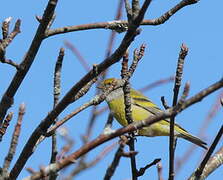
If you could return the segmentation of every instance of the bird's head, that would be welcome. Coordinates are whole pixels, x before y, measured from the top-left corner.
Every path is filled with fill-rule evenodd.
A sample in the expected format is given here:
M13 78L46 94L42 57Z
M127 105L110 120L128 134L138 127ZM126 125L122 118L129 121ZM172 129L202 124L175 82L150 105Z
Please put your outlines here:
M114 99L115 99L121 95L123 95L123 93L122 86L124 85L124 81L122 79L108 78L110 79L103 80L99 86L96 88L98 88L102 91L104 92L112 90L108 95L107 93L106 100L108 102Z
M121 85L122 80L120 79L111 78L104 80L101 82L99 86L96 87L100 89L103 91L105 91L112 87L114 87L114 90L116 86L117 87Z

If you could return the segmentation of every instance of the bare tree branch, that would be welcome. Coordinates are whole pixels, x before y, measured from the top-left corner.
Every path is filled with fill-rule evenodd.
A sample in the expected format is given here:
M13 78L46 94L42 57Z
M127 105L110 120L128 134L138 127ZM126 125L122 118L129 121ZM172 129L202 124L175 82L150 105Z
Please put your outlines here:
M204 169L199 179L199 180L203 180L207 178L211 173L223 164L223 147L221 147L208 161L204 168ZM193 180L193 177L192 178Z
M78 175L78 174L84 170L88 169L94 166L100 162L106 155L112 151L117 144L117 142L115 142L108 146L103 149L103 151L98 154L94 159L89 162L84 162L72 171L69 176L64 179L65 180L72 180L74 176Z
M44 35L48 25L54 13L55 8L57 4L57 0L49 0L48 4L45 10L43 17L39 26L37 30L34 38L31 44L29 49L20 65L19 66L20 68L15 75L9 86L3 96L0 102L0 125L1 125L4 118L8 109L10 108L13 103L13 98L21 84L33 62L41 44L43 40ZM10 36L13 37L13 34Z
M5 19L2 23L2 33L3 39L6 39L8 37L9 31L9 26L12 19L12 17L9 17Z
M161 79L153 82L139 89L139 91L144 92L156 87L161 85L164 84L171 82L175 81L174 80L174 76L169 76L171 77Z
M196 170L191 176L189 179L190 180L194 180L205 179L209 174L207 172L208 170L210 174L213 170L208 169L210 165L209 163L208 165L208 160L210 164L211 163L213 159L210 159L211 155L214 151L223 133L223 125L222 125L215 138L214 141L206 154L206 155L202 161L199 166ZM223 163L217 163L214 167L216 168L221 164ZM219 159L223 159L222 157ZM223 156L222 153L221 156ZM204 171L204 176L203 174ZM205 172L204 170L205 168Z
M165 180L163 179L162 170L163 170L161 162L158 162L157 165L158 179L159 180Z
M2 32L3 38L4 39L0 40L0 62L8 64L14 66L18 71L19 69L19 65L12 61L13 60L7 59L6 59L5 55L7 46L9 46L9 45L12 41L20 32L20 29L21 21L19 18L16 22L13 30L10 34L9 31L9 25L12 18L10 17L4 20L2 24Z
M116 169L119 163L123 152L124 152L124 148L126 144L128 141L128 139L124 137L124 139L121 135L120 139L121 138L119 147L116 152L112 162L109 166L106 171L106 173L104 177L104 180L110 180L112 176L113 176Z
M17 122L15 126L11 141L9 150L7 156L6 155L5 160L3 166L3 177L8 178L8 169L15 154L17 145L18 145L18 140L20 135L22 122L25 112L25 104L21 104L19 108L19 110Z
M45 35L45 38L59 34L62 34L70 32L87 30L92 29L109 29L114 30L117 32L123 32L127 31L128 27L128 21L127 21L121 20L123 21L117 21L103 22L88 24L79 25L73 26L69 26L53 29L49 30ZM154 19L144 20L141 22L141 25L153 25L153 26L162 24L164 23L177 12L181 9L189 5L194 4L198 2L198 0L183 0L171 9L162 15L158 18ZM130 13L131 16L131 13L128 9L127 11L127 17ZM128 0L125 0L125 2L128 2Z
M221 103L220 105L219 99L223 98L223 91L221 90L216 99L214 103L210 109L204 120L198 133L198 137L204 137L205 139L205 132L213 119L217 114L217 111L218 113L221 107ZM176 162L176 173L179 172L179 171L184 164L188 161L190 157L193 153L197 146L196 146L193 144L191 144L187 151L184 153L182 157L177 159Z
M125 119L126 119L128 124L131 124L133 121L131 105L130 88L129 78L131 77L128 67L128 53L127 51L123 57L122 67L121 74L122 79L127 79L126 82L123 87L124 96L125 114ZM132 178L133 180L137 180L137 171L136 160L135 156L131 156L130 158L131 162L131 166ZM129 134L130 135L130 139L128 143L129 149L129 151L135 151L134 134L134 132Z
M178 96L182 78L184 62L186 56L188 52L188 49L185 44L182 44L180 53L179 54L177 67L176 72L174 88L173 90L174 92L172 106L175 106L177 103ZM175 177L174 171L175 147L174 127L175 125L175 118L173 115L170 119L170 130L169 147L169 180L174 180L174 175Z
M22 20L18 19L15 24L13 31L7 35L8 36L4 39L3 40L1 43L1 44L4 48L5 49L12 41L17 35L19 32L20 34L20 29L21 21ZM6 29L2 31L6 31L9 29L6 30ZM4 28L5 27L2 27L3 30ZM4 37L6 34L6 32L5 33ZM4 22L3 25L4 26Z
M165 109L169 109L171 107L168 106L164 96L162 96L161 99L162 105L163 105Z
M146 167L140 168L141 169L137 172L137 176L141 176L144 175L144 174L148 168L149 168L154 165L155 165L161 161L161 160L159 157L158 159L154 159L154 161L145 166Z
M56 62L54 74L54 104L53 106L54 108L59 101L59 97L61 93L61 72L64 56L64 48L61 48ZM57 140L56 133L54 130L54 134L52 136L52 143L51 158L50 163L55 163L56 161L56 157L58 153L57 148ZM55 180L57 177L57 173L52 173L49 179L50 180ZM57 120L58 119L55 119L55 124Z
M0 127L0 142L1 142L4 135L5 134L10 122L11 121L13 116L13 112L10 112L6 117L4 121L3 122L2 127Z
M20 67L19 64L15 63L13 60L9 59L2 59L1 62L4 63L8 64L14 67L15 67L18 71Z

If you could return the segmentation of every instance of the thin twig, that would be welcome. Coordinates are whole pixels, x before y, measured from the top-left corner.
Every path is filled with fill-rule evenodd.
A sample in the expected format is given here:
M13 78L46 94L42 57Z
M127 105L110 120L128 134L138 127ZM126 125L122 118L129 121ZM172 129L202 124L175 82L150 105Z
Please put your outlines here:
M123 57L122 67L121 74L122 79L127 79L126 82L123 87L124 96L125 112L125 117L127 121L128 124L131 124L133 121L131 106L130 88L130 83L129 85L128 79L131 77L128 68L128 51ZM131 164L132 178L133 180L137 180L137 173L136 160L135 156L131 156L130 161L131 159ZM128 143L129 147L129 151L135 151L134 136L135 136L134 133L130 133L130 139Z
M104 177L104 180L110 180L112 176L113 176L116 169L117 168L121 158L124 151L124 148L126 144L128 141L128 139L126 138L122 138L122 135L121 137L120 143L119 147L116 152L112 162L109 166L106 171L106 173Z
M11 141L9 150L7 156L6 155L5 160L3 166L3 170L4 174L8 174L8 172L7 172L12 160L13 160L13 158L15 154L17 145L18 145L18 140L20 135L22 122L25 112L25 104L21 104L19 108L19 110L17 122L15 126Z
M96 147L112 139L121 135L129 132L133 132L143 127L148 126L163 119L170 118L171 116L175 116L184 110L188 107L200 101L207 96L217 90L223 87L223 79L221 79L221 80L211 85L207 88L201 91L194 96L190 98L184 102L179 104L179 103L174 107L160 113L155 116L151 116L148 118L144 120L140 121L138 121L127 126L121 128L110 134L105 135L105 134L100 135L95 139L89 142L76 151L65 158L58 163L52 164L48 166L44 169L44 174L40 171L31 176L24 179L25 180L33 180L41 178L44 175L50 174L52 171L55 172L60 170L66 167L71 164L76 160Z
M213 119L219 111L221 107L221 105L219 101L219 99L223 98L223 91L220 91L220 92L216 98L215 102L214 103L211 107L203 122L201 127L198 133L198 137L205 137L205 132ZM190 157L193 153L197 146L196 146L193 144L191 144L191 145L181 158L178 158L176 164L176 169L175 171L177 174L182 167L189 159Z
M12 41L20 32L20 29L21 21L22 20L18 19L15 24L14 28L12 32L8 34L7 38L3 39L3 41L1 43L4 48L5 49Z
M123 58L121 74L122 79L125 79L126 81L123 87L124 96L125 112L126 119L129 125L130 124L133 122L131 107L130 87L130 85L128 81L129 79L133 74L136 68L139 61L142 57L144 54L145 48L145 44L141 45L139 52L137 49L134 52L133 61L129 69L128 68L128 64L129 56L128 51L124 54ZM133 180L137 180L137 175L138 173L136 165L136 161L135 156L131 156L131 164L132 176ZM130 133L130 139L128 145L129 145L129 149L132 153L133 152L135 151L134 136L135 136L134 133Z
M110 145L104 148L94 159L89 162L83 162L82 164L78 165L78 167L73 170L68 177L64 178L64 180L71 180L77 175L81 172L90 168L96 165L109 153L115 148L118 143L116 142L115 142Z
M64 48L61 48L56 62L54 74L54 108L59 101L59 97L61 93L61 73L62 65L64 57L64 50L65 52Z
M183 71L183 67L185 58L188 52L188 49L185 44L182 44L181 49L179 56L178 61L176 72L174 88L173 90L174 92L172 106L175 106L177 103L179 91L181 84L182 77ZM170 130L169 147L169 180L174 180L174 175L175 177L174 171L175 147L174 127L175 123L175 118L173 115L170 119Z
M2 127L0 129L0 142L1 142L4 135L5 134L8 127L13 116L13 112L10 112L6 117L4 121L3 122Z
M64 41L65 46L72 51L72 52L77 58L86 71L86 72L90 71L90 67L86 60L84 58L79 51L74 45L75 44L73 44L68 41Z
M128 72L128 68L129 54L128 49L123 56L122 64L121 75L122 79L127 78L129 77Z
M221 147L207 162L207 164L205 166L201 175L198 179L200 180L204 180L215 170L223 164L223 147ZM192 177L189 178L189 180L193 180L196 178L193 175L195 174L193 174Z
M138 63L144 55L145 50L146 46L147 45L143 44L141 45L139 50L137 49L134 50L133 62L132 63L128 71L129 71L129 76L131 76L135 70Z
M154 165L155 165L161 161L161 160L159 157L158 159L154 159L154 161L146 165L145 167L141 168L140 169L137 173L137 176L143 176L147 169Z
M15 67L18 71L20 67L19 64L15 63L13 60L9 59L2 59L1 62L4 63L8 64L14 67Z
M105 52L105 56L106 58L109 57L112 51L115 40L115 38L117 34L115 31L111 31L110 36L108 42L107 48ZM115 17L114 19L116 20L120 20L122 17L123 1L124 0L119 0L119 1Z
M13 30L10 34L9 31L9 24L11 20L11 16L4 21L3 22L2 26L3 40L1 40L0 45L0 62L8 64L14 66L18 71L20 67L18 64L9 59L6 59L5 54L6 49L12 41L20 31L21 20L19 18L16 22Z
M163 105L165 109L169 109L171 107L169 106L168 106L164 96L162 96L161 99L162 105Z
M134 52L133 60L131 65L129 69L128 70L128 65L129 55L127 50L123 57L123 58L121 74L122 79L125 79L126 81L123 87L124 96L125 112L126 119L129 125L130 124L134 121L133 120L131 107L130 86L130 85L128 81L129 79L133 74L136 68L139 61L142 57L144 54L145 48L145 44L141 45L139 52L137 49ZM133 180L137 180L138 170L137 172L136 161L134 154L131 157L131 164L132 176ZM134 133L130 133L130 139L128 144L129 146L129 151L131 152L135 152L134 135L135 137Z
M93 101L89 101L73 111L69 114L67 115L59 121L56 122L55 125L52 126L45 135L46 137L47 135L47 137L52 135L56 129L57 129L66 122L77 114L79 113L90 106L94 105L94 102Z
M170 77L158 80L151 83L139 89L139 91L144 92L156 87L161 85L164 84L171 82L175 81L174 80L174 76L170 76Z
M207 163L215 149L217 145L220 140L221 137L223 133L223 125L222 125L211 146L206 154L204 158L197 169L196 169L195 173L193 173L189 179L190 180L199 180L202 175L203 172L205 167L207 164ZM207 175L208 174L204 175L207 176Z
M61 48L56 62L54 74L54 86L53 84L54 90L54 102L53 106L54 108L59 101L59 97L61 93L61 72L64 56L64 48ZM52 136L52 143L51 156L50 163L55 163L56 161L56 157L58 153L57 148L57 137L56 132L55 130ZM49 178L49 180L55 180L57 177L57 173L52 173ZM55 119L55 124L57 120L58 119ZM55 17L54 18L55 20Z
M115 20L115 21L106 22L102 22L89 24L85 24L72 26L68 26L54 29L49 30L45 35L46 38L52 36L59 34L69 33L70 32L87 30L92 29L109 29L114 30L117 32L124 32L128 30L128 21L123 21L125 20L119 21ZM183 8L189 5L194 4L198 2L198 0L183 0L180 2L171 9L169 10L158 18L146 20L141 21L141 25L151 25L156 26L164 23L177 12ZM128 0L125 0L125 6L126 8L128 20L131 19L131 15L132 15L130 6ZM126 4L127 2L128 4L127 6Z
M2 33L3 39L6 39L8 37L9 31L9 25L12 19L12 17L9 17L5 19L2 23Z
M157 166L158 180L165 180L163 179L162 170L162 165L160 161L159 163L158 161Z
M134 154L132 154L130 158L131 162L132 179L135 180L139 179L137 178L138 172L136 163L136 159ZM131 152L135 152L135 142L134 135L133 136L133 138L132 136L128 144L129 146L129 151ZM134 133L135 132L131 133L129 134L134 134Z

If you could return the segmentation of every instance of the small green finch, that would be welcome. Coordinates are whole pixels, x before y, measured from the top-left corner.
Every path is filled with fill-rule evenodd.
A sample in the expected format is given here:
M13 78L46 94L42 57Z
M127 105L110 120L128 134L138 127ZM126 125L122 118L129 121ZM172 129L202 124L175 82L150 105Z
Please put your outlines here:
M150 100L140 92L133 89L131 89L130 92L131 102L131 106L133 121L138 121L143 120L147 118L152 115L156 115L158 113L163 111L158 107ZM125 111L124 96L123 89L121 86L120 88L113 90L111 93L107 95L106 100L110 110L117 121L123 126L127 126L129 124L128 123L125 117ZM169 119L166 119L159 121L147 127L142 128L138 131L138 135L143 136L153 137L156 136L169 136L170 127L169 129L170 124ZM184 138L185 139L203 148L207 149L206 143L197 137L194 136L187 132L187 131L177 124L175 124L174 128L175 132L174 132L176 137ZM120 79L111 78L103 81L98 88L102 90L102 91L106 91L111 85L115 84L117 85L121 83Z

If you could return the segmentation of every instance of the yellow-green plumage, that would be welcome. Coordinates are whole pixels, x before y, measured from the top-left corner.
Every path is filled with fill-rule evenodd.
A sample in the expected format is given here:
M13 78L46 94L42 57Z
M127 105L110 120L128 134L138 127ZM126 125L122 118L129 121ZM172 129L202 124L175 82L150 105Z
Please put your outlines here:
M141 93L133 89L132 88L130 92L131 102L131 106L133 121L138 121L143 120L147 118L152 115L156 115L158 113L163 111L160 109L151 101L145 96ZM117 121L123 126L129 125L125 117L125 109L123 92L122 88L118 88L110 93L107 97L106 100L110 109L114 116ZM167 118L166 120L162 120L147 127L142 128L138 132L139 135L143 136L147 136L151 137L156 136L169 136L169 121ZM206 143L201 140L198 138L190 134L184 129L178 125L176 123L175 125L175 136L183 138L202 147L206 149ZM117 79L112 78L106 80L102 82L101 89L109 87L114 81L120 81Z

